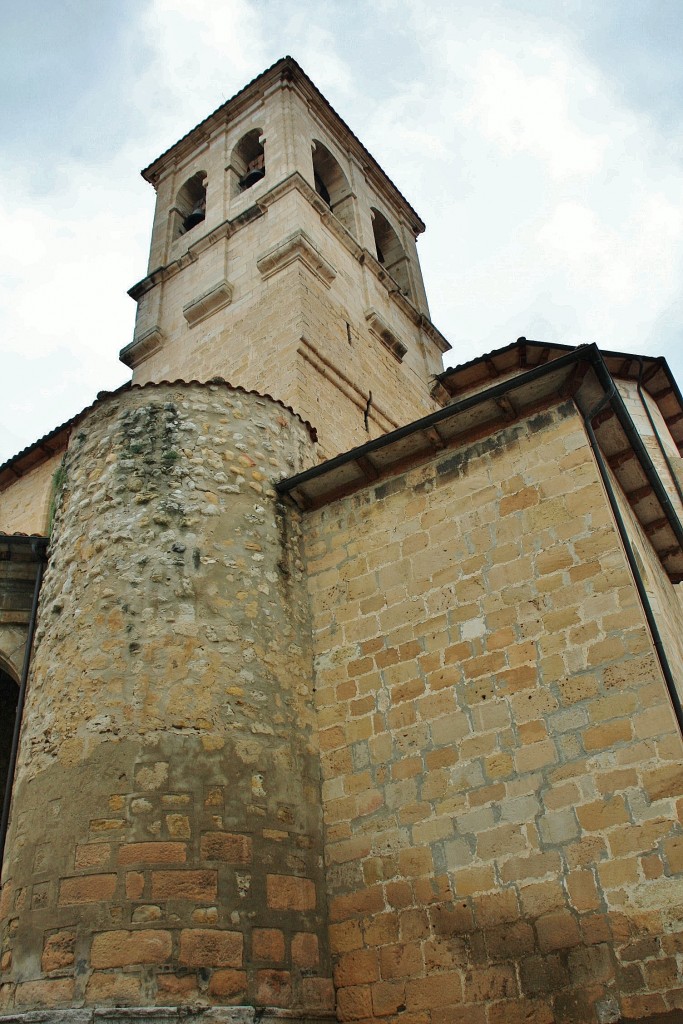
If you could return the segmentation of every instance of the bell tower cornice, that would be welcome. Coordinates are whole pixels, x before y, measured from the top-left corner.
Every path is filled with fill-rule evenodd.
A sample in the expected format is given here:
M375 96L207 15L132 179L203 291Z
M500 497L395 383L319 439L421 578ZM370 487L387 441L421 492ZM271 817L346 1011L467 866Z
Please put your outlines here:
M425 224L412 206L353 132L295 60L289 55L275 63L219 107L149 165L141 171L142 176L156 188L164 177L209 142L210 138L229 123L243 116L269 96L281 89L296 90L308 105L309 112L328 130L338 144L357 160L371 183L405 220L416 237L425 230Z
M128 292L138 305L134 339L120 351L120 359L134 370L134 382L223 377L236 384L277 396L317 424L324 454L334 454L436 407L431 388L448 343L431 323L416 245L424 222L292 57L277 62L188 133L142 172L158 193L147 274Z
M224 239L231 237L258 218L266 214L271 205L293 190L299 192L319 214L323 223L359 263L365 264L377 279L384 284L390 297L414 323L418 324L444 354L452 348L449 343L427 317L419 311L401 291L397 283L369 250L362 247L331 212L328 206L308 183L299 172L295 172L262 196L258 202L232 219L227 219L215 228L202 235L178 258L163 266L157 268L130 288L128 294L136 301L156 286L170 279L187 267L196 262L201 254ZM125 364L133 367L143 358L157 349L150 350L146 336L143 345L139 345L134 342L122 349L120 357ZM258 262L264 260L269 253L259 256Z

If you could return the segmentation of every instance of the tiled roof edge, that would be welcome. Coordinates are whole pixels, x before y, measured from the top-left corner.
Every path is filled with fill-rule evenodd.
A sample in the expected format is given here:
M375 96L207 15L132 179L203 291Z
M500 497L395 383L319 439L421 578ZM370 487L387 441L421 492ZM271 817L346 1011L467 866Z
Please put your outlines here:
M232 391L267 399L283 408L297 418L306 428L313 442L317 442L317 429L290 406L269 394L252 389L247 389L239 385L234 385L219 376L206 381L177 379L172 381L164 380L142 384L135 384L128 382L113 391L100 391L95 400L78 413L37 440L0 465L0 475L6 470L11 468L32 452L62 432L73 429L84 416L102 402L111 397L130 390L140 390L162 386L190 386L194 385L205 386L223 386ZM57 452L45 451L46 459ZM0 490L5 488L0 483Z

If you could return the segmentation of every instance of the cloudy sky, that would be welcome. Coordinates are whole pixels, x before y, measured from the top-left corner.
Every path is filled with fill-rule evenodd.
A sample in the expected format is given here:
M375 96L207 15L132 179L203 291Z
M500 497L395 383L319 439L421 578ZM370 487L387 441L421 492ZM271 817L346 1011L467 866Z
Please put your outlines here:
M508 343L518 336L665 355L683 385L683 4L678 0L142 0L6 0L2 14L0 75L4 99L0 149L0 304L2 358L0 374L0 462L129 377L116 356L132 337L134 304L125 291L145 274L154 193L137 172L275 59L288 53L295 57L421 214L428 228L419 245L433 320L453 344L452 364Z

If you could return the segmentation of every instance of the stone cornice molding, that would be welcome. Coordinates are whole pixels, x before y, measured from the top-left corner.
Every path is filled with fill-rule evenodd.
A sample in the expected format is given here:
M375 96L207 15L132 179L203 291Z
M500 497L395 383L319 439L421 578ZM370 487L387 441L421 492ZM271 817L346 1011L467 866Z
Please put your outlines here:
M232 286L224 279L183 307L183 314L189 326L192 327L231 303L233 291Z
M365 249L342 224L322 199L298 171L279 182L258 199L256 203L240 212L236 217L228 218L193 241L186 251L162 267L157 268L129 289L128 294L136 301L159 283L168 280L196 261L200 255L218 242L231 237L254 220L266 215L270 207L280 199L294 192L300 194L319 214L323 224L345 248L357 262L367 267L376 279L384 286L388 295L414 325L420 328L424 335L444 354L452 347L425 314L420 312L402 292L399 285L390 273L369 250ZM313 243L308 239L313 248L318 252Z
M288 236L281 242L257 259L256 264L263 277L267 278L284 269L296 261L300 262L328 288L336 276L337 271L322 255L305 232L301 230L297 230Z
M419 324L422 331L439 349L443 353L450 351L452 347L448 341L427 317L421 314Z
M370 307L365 312L365 318L372 334L401 362L407 351L407 347L400 341L387 323L374 307Z
M153 326L120 350L119 360L129 367L134 368L153 354L161 349L164 338L163 333L158 325Z
M259 205L264 212L277 200L294 191L298 192L316 209L325 225L344 246L356 260L361 261L361 256L365 250L348 230L344 226L326 203L299 172L295 171L276 185L267 193L259 199ZM345 198L351 197L355 199L355 193L349 192Z
M128 295L136 301L158 284L168 280L196 261L201 253L207 250L220 241L232 236L248 224L262 216L264 212L258 205L249 208L233 219L227 219L198 238L184 253L163 266L157 268L131 287L128 291Z
M325 202L297 170L280 182L259 199L258 206L264 214L274 202L294 191L299 192L318 212L324 225L344 246L357 262L366 265L377 279L386 289L390 298L397 304L402 311L439 349L443 353L451 350L451 345L432 323L426 315L420 312L408 297L403 294L397 281L369 250L365 249L344 226ZM348 194L355 198L355 193Z
M289 56L278 61L249 83L237 94L219 107L142 171L142 176L156 188L166 172L168 165L177 166L183 163L195 149L198 143L206 141L217 131L244 117L251 107L257 107L265 98L278 90L291 90L296 92L341 149L356 161L376 192L399 217L408 224L415 237L424 230L425 225L417 213L366 148L334 109L299 65Z

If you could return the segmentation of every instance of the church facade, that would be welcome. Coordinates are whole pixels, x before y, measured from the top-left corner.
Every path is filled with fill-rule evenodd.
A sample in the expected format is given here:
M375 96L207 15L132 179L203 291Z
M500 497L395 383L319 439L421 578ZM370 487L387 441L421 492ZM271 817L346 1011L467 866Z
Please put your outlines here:
M444 372L448 343L431 322L416 249L422 220L294 60L284 57L196 127L142 172L158 193L148 272L129 292L139 306L133 341L120 353L133 378L0 467L0 767L3 783L0 1022L346 1021L412 1024L608 1024L683 1020L683 710L683 471L683 397L662 358L520 340Z

